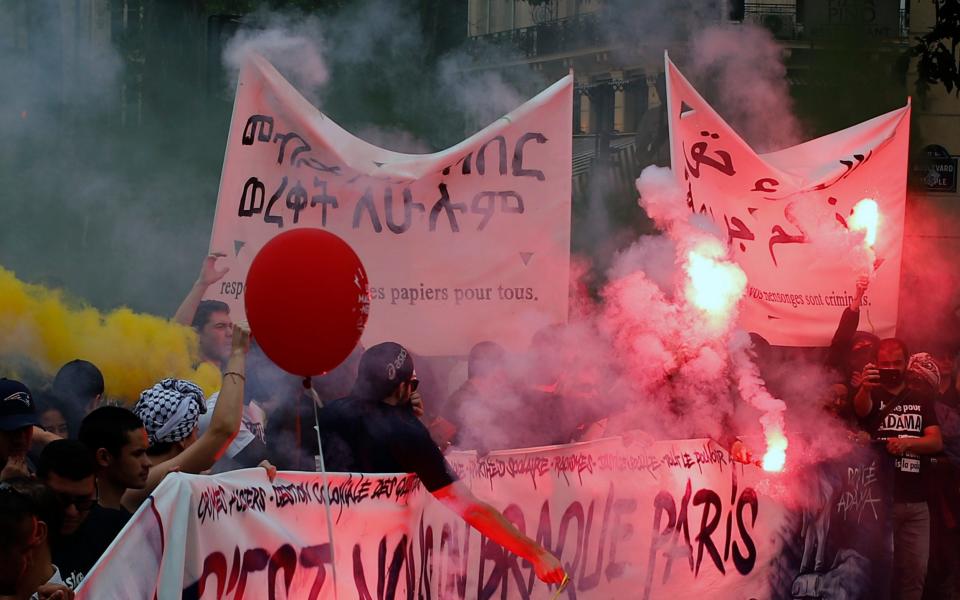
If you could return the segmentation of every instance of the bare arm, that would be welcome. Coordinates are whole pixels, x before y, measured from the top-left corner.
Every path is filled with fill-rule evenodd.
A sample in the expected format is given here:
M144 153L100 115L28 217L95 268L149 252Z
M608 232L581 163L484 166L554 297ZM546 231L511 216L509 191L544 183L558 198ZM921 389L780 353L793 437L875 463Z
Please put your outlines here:
M854 397L854 407L856 415L861 418L866 416L872 410L873 404L871 396L871 390L879 386L879 371L873 363L868 363L864 368L862 372L862 383Z
M49 443L63 438L53 433L48 432L40 427L34 426L33 429L33 435L31 443L32 449L38 453Z
M861 386L854 397L854 406L856 415L861 418L866 416L872 410L872 401L869 389L863 386Z
M925 428L923 437L910 440L908 450L917 454L935 454L943 451L943 443L941 430L939 426L930 426Z
M826 364L831 367L840 371L845 371L849 353L852 349L853 339L858 328L860 316L859 311L870 280L866 277L859 277L856 284L856 291L847 309L843 312L827 352Z
M559 560L536 542L519 531L494 508L476 498L462 482L457 481L432 493L436 498L484 535L508 550L529 561L534 565L538 578L548 583L560 584L564 578L565 574Z
M245 358L246 349L242 346L238 348L238 343L245 344L249 338L248 333L239 327L234 327L234 348L228 361L223 379L220 393L212 416L209 428L189 447L173 459L180 471L188 473L199 473L210 468L221 457L237 434L242 422Z
M887 443L888 451L892 454L898 455L907 452L915 454L924 455L935 454L943 450L942 434L939 426L929 426L924 428L922 437L914 438L890 438Z
M29 469L25 455L19 456L11 456L7 458L6 462L0 465L0 481L5 481L9 479L22 478L30 478L32 475Z
M156 488L167 474L174 471L197 474L208 469L221 457L237 434L241 425L243 407L245 358L249 343L249 331L243 326L235 325L233 332L233 349L223 376L222 387L208 429L191 445L178 455L151 468L145 488L140 490L128 490L124 493L122 504L132 511Z
M212 253L205 258L198 278L174 315L173 321L189 327L192 323L200 303L209 286L218 281L227 273L229 269L216 270L216 260L227 255L220 253Z

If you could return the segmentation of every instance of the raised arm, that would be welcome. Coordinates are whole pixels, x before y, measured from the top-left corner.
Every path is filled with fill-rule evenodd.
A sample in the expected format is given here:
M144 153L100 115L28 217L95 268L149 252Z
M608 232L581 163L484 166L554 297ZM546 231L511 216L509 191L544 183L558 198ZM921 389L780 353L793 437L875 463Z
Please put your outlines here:
M174 471L197 474L209 469L222 456L240 428L242 419L246 353L249 347L249 330L240 325L235 325L233 332L232 351L223 375L222 386L208 429L192 444L177 455L151 468L145 488L141 490L129 490L124 494L123 501L124 506L133 511L160 483L167 474Z
M869 284L869 279L865 277L859 277L856 284L856 292L847 309L842 313L840 321L830 344L827 360L827 365L842 371L844 367L852 345L854 336L859 326L860 309L864 296Z
M869 286L869 276L861 276L857 278L856 287L856 292L848 308L850 311L858 313L862 304L863 298Z
M237 324L234 328L232 350L223 377L221 390L208 428L194 443L177 456L166 462L174 462L181 472L198 473L208 469L222 456L240 428L242 419L244 386L245 380L245 360L249 345L249 330Z
M455 482L434 492L432 495L457 514L468 523L490 539L533 564L538 578L547 583L559 584L564 580L565 574L560 562L553 554L519 531L496 510L492 506L477 499L461 481Z
M198 278L174 315L173 321L189 327L192 323L197 310L209 286L223 278L230 269L216 269L216 260L227 255L220 253L212 253L205 258Z
M864 368L862 372L862 382L854 397L854 406L855 412L858 417L862 418L869 414L873 406L873 402L871 396L871 391L879 386L879 371L874 363L868 363Z

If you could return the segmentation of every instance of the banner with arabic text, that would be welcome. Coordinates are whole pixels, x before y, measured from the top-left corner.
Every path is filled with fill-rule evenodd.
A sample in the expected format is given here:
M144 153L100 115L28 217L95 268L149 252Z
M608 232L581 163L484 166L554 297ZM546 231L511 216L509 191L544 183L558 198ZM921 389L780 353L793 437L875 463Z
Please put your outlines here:
M672 168L685 193L689 210L707 215L724 230L735 259L748 276L747 297L741 306L741 326L778 346L827 346L836 330L842 310L850 304L858 275L870 275L871 283L862 308L861 327L883 338L896 334L906 191L910 104L855 126L770 154L757 154L706 102L667 57L666 68ZM853 211L864 199L876 201L856 216ZM764 118L761 105L757 107L757 119ZM863 234L850 235L860 224Z

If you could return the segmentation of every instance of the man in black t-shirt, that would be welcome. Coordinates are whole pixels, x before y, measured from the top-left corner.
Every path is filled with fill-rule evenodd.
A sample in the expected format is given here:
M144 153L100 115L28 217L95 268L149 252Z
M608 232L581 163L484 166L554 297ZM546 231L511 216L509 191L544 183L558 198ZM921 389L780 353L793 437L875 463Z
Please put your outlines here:
M930 538L930 517L922 474L925 467L922 456L939 453L943 446L941 433L932 398L908 388L905 375L909 353L903 341L891 338L880 341L877 348L877 363L867 363L862 372L862 383L854 399L855 409L865 428L875 440L885 441L888 452L896 458L893 506L894 528L894 597L904 600L921 599L928 565Z
M99 507L130 513L122 504L123 497L128 489L145 489L151 463L146 453L149 446L148 437L142 421L130 410L117 406L104 406L96 409L82 420L79 432L79 441L93 452L97 464L96 481Z
M95 480L96 462L93 452L82 443L75 440L56 440L47 445L41 454L38 469L38 476L56 495L60 501L63 512L59 535L53 539L52 550L53 561L59 569L64 583L72 589L76 589L130 518L130 514L126 511L103 508L97 502Z
M396 343L386 342L368 349L361 358L357 380L350 395L323 408L320 426L326 468L331 471L374 473L415 473L430 493L487 537L532 563L538 577L547 583L560 584L566 576L558 559L536 542L520 532L491 506L477 499L463 483L458 481L425 426L420 422L410 404L418 386L411 355L405 348Z

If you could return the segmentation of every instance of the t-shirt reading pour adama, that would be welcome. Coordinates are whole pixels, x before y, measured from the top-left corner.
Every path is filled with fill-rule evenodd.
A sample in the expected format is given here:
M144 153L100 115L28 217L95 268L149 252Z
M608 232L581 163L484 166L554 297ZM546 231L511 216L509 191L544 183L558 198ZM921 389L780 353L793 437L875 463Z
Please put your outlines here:
M876 388L871 393L873 404L870 412L863 420L866 429L874 439L884 439L902 437L922 437L925 428L939 425L932 398L905 388L900 394L894 395L881 388ZM899 503L923 502L927 499L922 479L923 459L917 454L908 453L895 458L894 493L894 501ZM889 409L890 404L896 404L893 408Z

